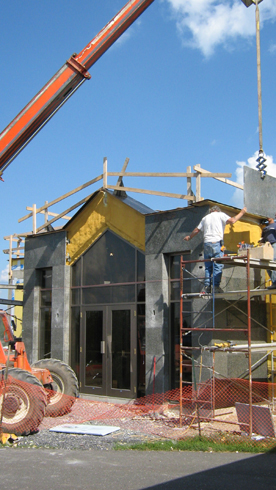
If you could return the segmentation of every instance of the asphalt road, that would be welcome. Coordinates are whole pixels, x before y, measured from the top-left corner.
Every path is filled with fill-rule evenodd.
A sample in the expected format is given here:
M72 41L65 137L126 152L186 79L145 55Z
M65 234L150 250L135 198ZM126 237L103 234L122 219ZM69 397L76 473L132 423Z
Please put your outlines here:
M276 489L276 454L269 454L253 455L238 453L169 452L152 452L100 450L70 450L28 449L0 448L1 490L62 490L66 489L99 490L160 490L177 490L181 489L190 490L246 490L272 490Z

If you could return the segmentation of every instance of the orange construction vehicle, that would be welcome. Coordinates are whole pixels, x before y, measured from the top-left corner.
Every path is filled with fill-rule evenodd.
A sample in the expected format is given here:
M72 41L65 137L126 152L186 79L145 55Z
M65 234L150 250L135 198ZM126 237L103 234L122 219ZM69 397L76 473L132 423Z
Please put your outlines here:
M155 0L130 0L120 11L92 40L79 54L73 54L70 58L29 103L13 120L0 135L0 180L2 174L5 169L29 142L49 120L82 84L85 80L91 78L88 70L147 8Z
M59 416L69 412L78 394L78 382L74 371L65 363L56 359L45 359L38 361L31 366L28 361L24 343L21 338L15 337L16 326L14 322L9 323L6 311L0 310L0 427L2 431L18 435L27 434L37 429L44 416Z

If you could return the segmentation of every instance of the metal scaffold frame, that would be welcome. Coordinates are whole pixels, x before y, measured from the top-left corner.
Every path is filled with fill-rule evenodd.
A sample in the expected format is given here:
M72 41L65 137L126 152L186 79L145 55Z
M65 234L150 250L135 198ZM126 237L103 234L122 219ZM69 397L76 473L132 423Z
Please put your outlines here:
M192 374L194 390L196 393L196 385L194 367L194 358L193 351L198 349L205 350L212 352L213 357L212 376L212 398L213 418L214 420L215 397L214 393L215 373L215 353L219 351L222 352L244 352L248 357L248 369L247 373L249 384L249 393L248 397L249 411L249 436L252 436L252 352L266 352L266 357L271 356L272 389L271 393L273 408L274 406L274 392L273 388L274 376L274 359L273 350L276 350L276 342L273 342L272 309L271 295L276 294L276 290L270 289L270 290L258 288L250 290L250 268L269 269L276 269L276 262L264 259L254 259L250 257L250 249L246 250L245 255L233 255L227 256L217 259L211 259L212 262L219 261L234 266L241 266L246 268L246 290L238 291L233 291L207 294L203 292L199 293L183 293L183 272L186 268L186 264L200 262L205 263L206 259L192 260L184 260L181 255L180 262L180 351L180 427L182 427L183 407L183 356L188 357L186 351L192 351ZM243 329L231 328L216 328L215 323L215 300L220 298L227 299L235 298L246 298L247 304L247 328ZM247 339L247 344L238 345L224 344L220 346L212 345L202 347L198 346L187 346L183 345L183 336L189 331L206 331L206 330L215 332L222 331L230 332L235 331L241 331L245 332ZM212 327L207 328L203 324L196 328L183 326L183 298L190 299L188 298L205 297L213 300L212 321ZM252 333L251 300L253 296L270 296L269 307L269 324L268 328L261 326L267 329L270 333L270 343L254 343L252 346ZM198 409L197 396L195 392L195 404L199 424L200 422L200 415Z

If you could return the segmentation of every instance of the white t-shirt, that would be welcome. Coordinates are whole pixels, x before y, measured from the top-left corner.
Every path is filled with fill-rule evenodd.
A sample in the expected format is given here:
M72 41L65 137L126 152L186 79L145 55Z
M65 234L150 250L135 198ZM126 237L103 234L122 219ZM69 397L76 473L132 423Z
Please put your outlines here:
M227 220L230 218L226 213L214 211L209 214L202 219L197 228L203 232L204 239L204 243L209 242L218 242L223 239L224 231Z

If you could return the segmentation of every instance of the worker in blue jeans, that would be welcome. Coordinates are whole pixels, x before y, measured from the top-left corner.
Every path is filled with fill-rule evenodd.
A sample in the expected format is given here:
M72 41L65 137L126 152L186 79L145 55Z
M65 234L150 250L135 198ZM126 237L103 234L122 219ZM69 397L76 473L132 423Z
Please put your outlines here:
M259 241L260 243L264 243L269 242L272 246L274 250L274 259L272 260L276 261L276 224L274 220L274 218L270 217L268 219L267 217L267 222L265 227L262 231L262 235L260 240ZM276 270L267 270L267 272L271 280L272 284L267 288L270 289L276 289Z
M187 235L183 240L188 241L202 231L204 244L204 259L206 259L205 265L205 281L204 279L205 292L211 292L211 286L212 274L213 277L215 292L222 292L220 285L222 274L223 264L220 262L208 260L207 259L213 259L222 257L223 254L221 250L223 242L223 237L226 224L233 224L241 218L246 211L245 206L236 216L231 217L221 211L219 206L213 206L210 210L208 215L207 215L202 219L197 227L192 231L191 235Z

